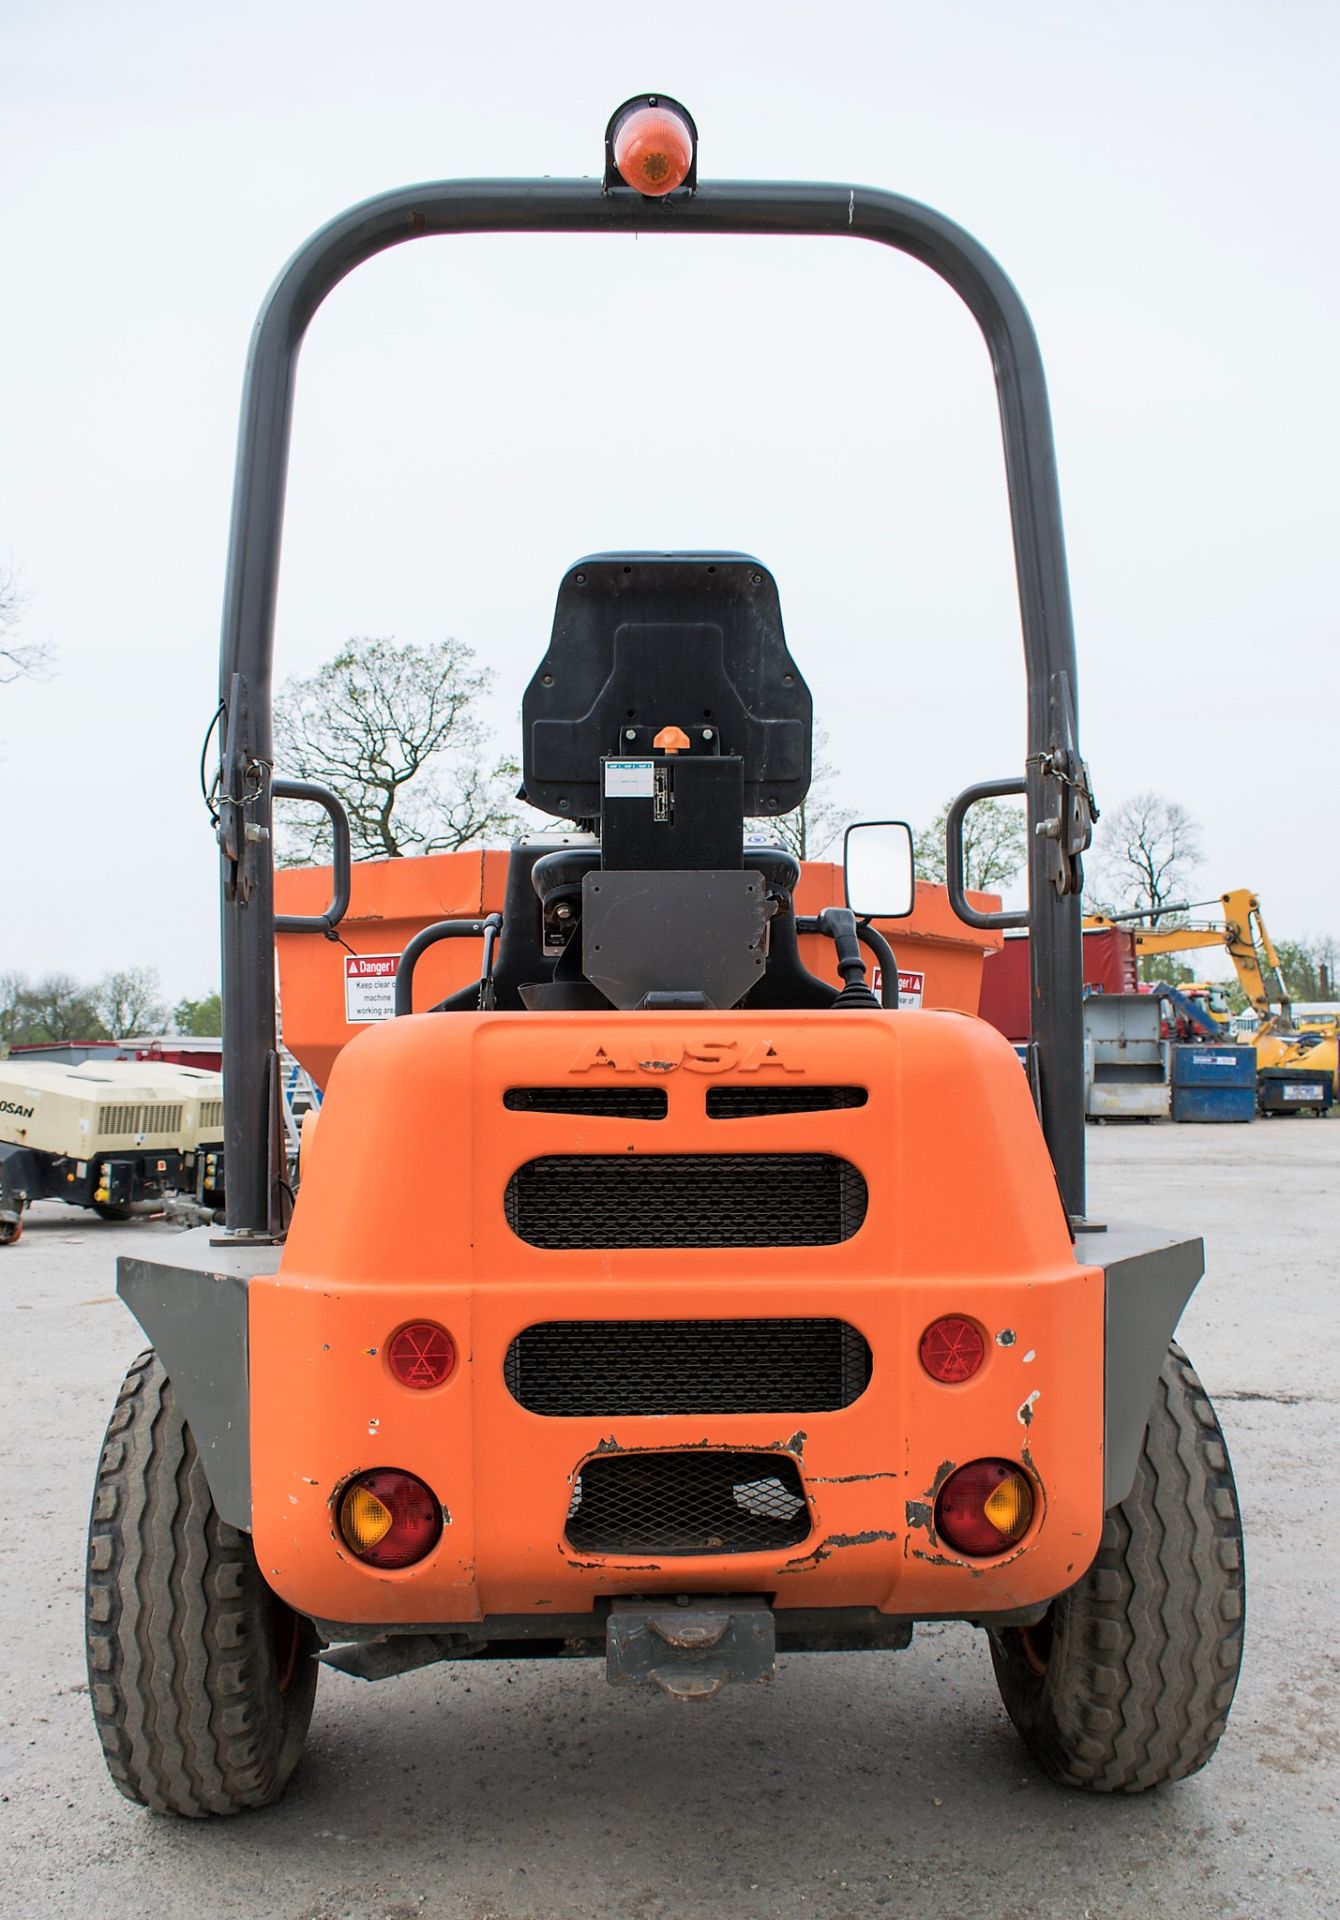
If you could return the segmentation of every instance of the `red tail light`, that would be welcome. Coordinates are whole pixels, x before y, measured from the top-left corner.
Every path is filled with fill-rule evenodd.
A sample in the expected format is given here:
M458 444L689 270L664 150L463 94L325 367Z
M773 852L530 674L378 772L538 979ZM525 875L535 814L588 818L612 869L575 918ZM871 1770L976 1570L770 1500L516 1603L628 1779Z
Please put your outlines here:
M339 1527L347 1546L365 1563L382 1568L403 1568L424 1558L436 1544L442 1530L442 1508L428 1487L414 1476L394 1469L379 1469L358 1475L345 1489L339 1504Z
M935 1532L954 1550L968 1557L990 1557L1004 1552L1025 1533L1032 1519L1034 1503L1030 1482L1019 1468L999 1459L976 1461L953 1472L941 1488L935 1506Z
M679 113L661 105L648 105L631 111L618 126L613 137L613 154L618 173L626 184L645 196L662 197L681 185L689 174L693 159L693 139L690 129Z

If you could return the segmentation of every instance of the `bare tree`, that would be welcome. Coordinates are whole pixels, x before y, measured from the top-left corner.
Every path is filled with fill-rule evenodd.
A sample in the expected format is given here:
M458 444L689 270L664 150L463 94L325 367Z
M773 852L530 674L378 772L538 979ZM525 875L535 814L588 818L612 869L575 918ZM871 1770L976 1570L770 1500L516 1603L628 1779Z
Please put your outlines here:
M157 971L150 967L114 971L105 976L96 989L95 1003L101 1020L113 1038L122 1039L130 1035L161 1031L167 1021L167 1009Z
M42 678L49 672L52 664L51 649L43 643L22 642L17 637L26 602L13 568L0 568L0 684L6 684L22 677Z
M856 816L854 810L842 807L819 792L838 777L838 769L823 757L829 745L829 735L821 729L814 734L815 757L812 764L811 783L806 798L799 807L784 815L747 819L745 825L752 830L775 833L786 848L802 860L822 859Z
M1192 875L1203 858L1197 821L1183 805L1151 791L1140 792L1104 814L1098 830L1094 865L1098 886L1105 893L1107 910L1159 915L1189 890ZM1173 924L1165 915L1161 924Z
M963 826L964 883L971 890L994 892L1009 884L1023 868L1027 855L1027 825L1023 808L991 798L969 808ZM943 885L947 874L946 827L951 802L945 802L932 822L915 836L915 870L918 878Z
M473 649L452 638L425 647L397 646L390 638L356 638L309 678L288 680L275 702L276 770L330 786L348 809L354 855L374 858L455 850L486 838L507 836L516 825L510 797L518 772L514 762L493 758L475 707L491 676L474 666ZM330 841L325 823L290 824L288 807L281 817L280 864L305 864L322 856Z

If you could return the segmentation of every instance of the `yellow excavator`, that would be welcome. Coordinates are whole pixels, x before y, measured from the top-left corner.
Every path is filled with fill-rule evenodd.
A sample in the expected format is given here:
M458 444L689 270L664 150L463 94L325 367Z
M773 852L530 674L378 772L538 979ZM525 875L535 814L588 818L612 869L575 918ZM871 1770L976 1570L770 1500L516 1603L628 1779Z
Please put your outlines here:
M1221 895L1222 918L1188 922L1169 927L1132 923L1132 916L1087 915L1085 927L1124 926L1133 933L1138 956L1223 947L1229 954L1245 997L1260 1023L1254 1033L1258 1075L1277 1075L1285 1087L1299 1071L1327 1082L1326 1106L1340 1099L1340 1040L1335 1029L1299 1028L1294 1021L1291 999L1277 950L1266 927L1258 897L1248 889L1234 889ZM1189 988L1204 1016L1228 1035L1230 1016L1220 994ZM1291 1084L1296 1094L1302 1088L1296 1077ZM1278 1110L1291 1110L1282 1097Z

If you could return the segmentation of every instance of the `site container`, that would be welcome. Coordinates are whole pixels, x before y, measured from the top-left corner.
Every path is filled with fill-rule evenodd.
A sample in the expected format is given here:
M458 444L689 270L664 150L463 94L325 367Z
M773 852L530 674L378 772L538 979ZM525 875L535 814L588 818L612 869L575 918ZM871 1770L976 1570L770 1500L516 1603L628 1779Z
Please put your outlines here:
M1178 1122L1207 1123L1238 1123L1252 1121L1256 1112L1256 1058L1254 1046L1180 1044L1172 1048L1172 1119Z
M339 1051L365 1026L391 1016L399 957L412 937L436 920L476 918L502 909L509 861L507 851L472 851L396 860L357 862L352 866L350 906L334 943L308 932L277 934L284 1044L323 1088ZM899 967L901 1006L977 1012L984 958L1001 946L1002 934L970 928L955 916L944 887L918 881L914 913L895 922L875 923L889 940ZM479 941L454 940L427 949L416 967L414 1002L420 1012L479 977L482 950ZM280 914L319 914L332 896L330 867L282 869L275 874L275 906ZM842 867L824 862L806 862L795 898L797 914L811 916L844 902ZM801 936L799 946L806 967L837 984L831 942L818 936ZM982 911L999 907L996 896L969 892L968 899Z
M979 1014L1015 1043L1028 1042L1031 1029L1030 988L1030 942L1027 934L1007 935L998 950L984 955ZM1118 928L1097 928L1084 931L1082 946L1084 988L1090 993L1133 994L1138 990L1138 977L1134 933Z

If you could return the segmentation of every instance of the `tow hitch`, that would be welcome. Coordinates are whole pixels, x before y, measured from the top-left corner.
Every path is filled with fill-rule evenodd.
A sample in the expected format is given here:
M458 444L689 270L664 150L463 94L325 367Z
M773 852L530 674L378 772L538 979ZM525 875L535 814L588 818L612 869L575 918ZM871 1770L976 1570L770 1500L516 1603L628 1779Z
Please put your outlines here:
M614 1600L608 1621L606 1639L607 1677L611 1683L651 1684L678 1701L704 1701L715 1698L727 1682L771 1682L775 1671L775 1635L772 1609L762 1597L681 1596L671 1600Z

